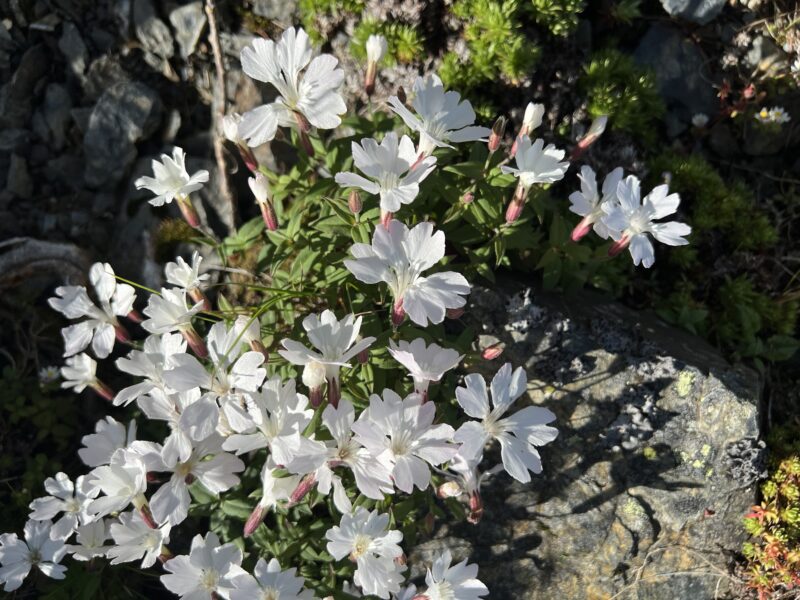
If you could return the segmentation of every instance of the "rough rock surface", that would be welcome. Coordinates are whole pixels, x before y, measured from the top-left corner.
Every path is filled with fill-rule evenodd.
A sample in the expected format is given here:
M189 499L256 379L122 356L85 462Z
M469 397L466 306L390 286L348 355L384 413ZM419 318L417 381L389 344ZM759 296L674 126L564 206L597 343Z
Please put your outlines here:
M728 569L732 554L740 551L743 538L741 518L755 499L755 482L763 472L764 449L759 442L758 380L753 372L730 367L706 344L684 333L642 320L642 316L614 304L598 304L586 297L549 306L520 292L507 303L497 291L479 290L472 294L470 315L483 326L483 343L505 342L506 350L493 367L509 360L528 369L530 401L555 411L560 434L556 441L542 449L544 472L528 485L517 484L504 473L496 476L482 489L486 512L480 525L444 525L409 560L413 566L429 563L434 551L448 546L459 561L468 556L479 564L481 576L495 598L524 599L580 598L703 599L722 597L729 587Z
M668 13L673 16L677 16L702 25L707 23L720 14L726 3L726 0L661 0L661 4Z

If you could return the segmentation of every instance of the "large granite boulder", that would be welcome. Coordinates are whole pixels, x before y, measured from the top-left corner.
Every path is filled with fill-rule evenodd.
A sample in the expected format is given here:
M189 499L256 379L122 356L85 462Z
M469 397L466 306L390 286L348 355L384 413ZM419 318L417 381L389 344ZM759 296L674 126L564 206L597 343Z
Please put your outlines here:
M759 443L758 377L747 369L731 367L702 341L614 304L606 304L588 296L549 302L525 290L509 298L497 291L478 290L472 295L470 315L483 331L482 343L504 342L506 349L493 368L508 360L528 369L530 402L554 410L560 437L542 450L544 473L523 486L501 472L482 489L486 512L478 525L444 523L411 557L411 565L429 563L434 552L448 546L458 560L469 557L480 565L480 576L496 599L708 599L722 597L729 587L729 568L745 537L740 520L755 500L755 482L764 470L764 445ZM493 465L500 456L490 456Z

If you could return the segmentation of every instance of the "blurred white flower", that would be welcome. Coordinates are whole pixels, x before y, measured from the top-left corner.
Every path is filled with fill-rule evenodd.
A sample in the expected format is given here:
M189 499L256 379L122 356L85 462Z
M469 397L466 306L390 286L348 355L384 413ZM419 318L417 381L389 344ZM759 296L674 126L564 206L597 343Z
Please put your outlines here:
M55 382L60 378L60 368L56 366L52 365L41 368L38 373L39 382L44 385Z
M110 525L110 534L115 544L108 549L107 555L112 565L142 559L140 567L145 568L152 567L162 553L162 549L165 544L169 543L170 523L166 522L157 528L151 528L142 518L138 512L125 512L119 515L119 520Z
M67 545L67 550L71 555L73 559L80 561L89 561L97 557L104 556L111 546L104 544L109 537L108 526L104 519L98 519L85 525L81 525L76 528L76 538L77 544Z
M474 564L468 565L466 560L452 566L452 556L449 550L444 550L442 554L435 559L431 568L427 570L425 581L428 589L423 594L430 600L477 600L489 594L489 590L482 582L477 579L478 566Z
M192 193L201 189L209 179L209 173L205 170L200 170L190 176L186 170L185 161L185 153L181 147L175 147L171 157L166 154L161 154L161 162L153 159L152 166L154 177L143 176L134 181L137 189L147 189L157 195L148 202L154 206L160 206L171 203L174 199L182 200Z
M709 117L703 113L697 113L692 116L691 122L693 126L699 128L703 128L707 125L709 121Z
M377 34L371 34L368 38L365 46L366 50L367 58L369 62L379 63L387 53L388 49L388 41L383 35Z
M50 533L52 539L67 539L76 529L80 525L85 525L96 520L88 509L90 503L99 493L98 489L88 484L86 476L79 476L74 483L69 478L65 473L59 471L54 478L47 478L44 483L45 490L50 495L33 500L30 505L31 512L29 518L39 521L51 520L60 513L64 515L54 523Z
M24 541L19 539L16 534L5 533L0 535L0 583L4 584L4 591L9 592L18 589L32 568L36 567L46 576L55 579L64 579L66 570L65 566L58 564L68 551L63 540L55 540L50 537L51 522L29 520L24 527Z
M202 287L210 278L209 274L200 274L200 265L203 260L198 251L192 253L191 264L187 263L181 256L177 257L175 262L169 262L165 267L165 274L167 282L181 289L192 298L195 303L204 302L203 310L208 310L212 307L202 291Z
M95 433L86 435L81 440L84 447L78 450L79 457L88 467L95 467L109 464L114 453L118 449L126 447L136 439L136 420L131 420L127 428L112 417L108 416L98 421L95 426Z
M91 501L87 510L98 518L112 513L123 511L132 503L140 510L147 505L144 495L147 485L145 463L139 454L131 450L123 448L115 451L111 458L109 465L99 466L92 470L87 477L89 484L99 489L104 495Z
M602 197L598 192L595 170L585 164L581 169L579 176L581 183L581 190L572 193L569 197L571 204L569 211L584 217L574 229L571 235L571 239L577 242L593 228L596 234L603 239L607 239L612 234L602 219L607 215L602 206L610 206L617 203L616 195L618 183L623 179L623 169L618 167L612 171L605 177L602 188Z
M445 372L456 367L463 357L456 350L441 347L433 342L427 347L423 338L417 338L410 343L401 339L397 345L390 339L389 353L408 370L414 381L415 391L426 399L430 382L436 382L440 381Z
M230 593L235 589L234 579L248 574L241 568L242 552L232 543L221 545L218 536L211 531L204 536L197 535L193 538L189 555L179 555L165 562L164 569L169 573L160 577L162 583L169 591L189 600L212 600L216 597L229 598Z
M253 600L258 599L271 600L314 600L315 596L311 590L303 590L304 582L303 577L296 577L296 569L292 568L282 571L278 560L273 558L268 562L263 558L259 558L254 569L253 575L248 574L235 578L234 583L237 588L230 592L230 600Z
M166 394L174 391L166 383L163 378L163 370L172 368L174 357L185 353L187 344L183 337L179 334L166 333L162 335L151 335L146 338L142 350L132 350L127 357L117 359L115 365L119 371L142 378L143 380L118 392L114 399L114 405L126 405L142 396L158 389Z

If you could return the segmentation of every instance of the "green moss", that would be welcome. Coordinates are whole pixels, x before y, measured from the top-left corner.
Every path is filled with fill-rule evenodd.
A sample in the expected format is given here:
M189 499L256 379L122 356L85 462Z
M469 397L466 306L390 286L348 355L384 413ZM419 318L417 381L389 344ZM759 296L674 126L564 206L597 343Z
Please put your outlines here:
M583 0L531 0L530 9L533 17L537 24L548 29L555 36L565 37L571 34L577 27L580 13L584 10L585 4Z
M420 35L419 30L409 25L397 23L379 22L373 19L365 19L356 26L350 44L351 53L358 59L366 61L366 42L370 35L375 34L383 35L387 39L388 51L384 60L389 66L398 62L408 63L418 58L423 51L424 40Z
M607 114L611 126L635 135L646 143L653 141L655 134L655 124L664 112L664 105L659 95L653 74L637 66L631 58L616 50L610 49L597 52L585 68L585 73L580 81L580 88L587 98L588 110L592 119Z
M322 20L340 22L349 14L360 14L365 8L365 0L299 0L298 10L303 26L310 37L317 43L321 43L325 41L326 30L320 24Z

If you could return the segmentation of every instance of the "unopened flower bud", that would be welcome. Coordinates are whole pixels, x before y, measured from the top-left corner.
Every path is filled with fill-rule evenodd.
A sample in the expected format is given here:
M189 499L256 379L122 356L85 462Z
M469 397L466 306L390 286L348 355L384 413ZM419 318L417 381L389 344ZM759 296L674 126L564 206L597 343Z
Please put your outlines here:
M407 95L403 87L399 86L397 90L397 94L396 95L399 101L404 105L406 104L407 100Z
M403 307L403 302L402 298L401 298L394 302L392 309L391 317L391 321L393 328L397 328L402 324L404 320L406 315L405 311Z
M154 529L158 529L158 523L156 522L148 505L145 500L145 503L140 505L138 509L143 521L149 528Z
M241 143L241 139L238 132L239 126L242 119L242 115L238 113L234 112L225 116L222 121L222 128L224 137L230 141L237 144Z
M522 134L526 135L541 125L544 116L545 108L543 104L538 104L530 102L526 107L523 119L522 130Z
M393 213L388 211L381 210L380 221L383 227L388 230L391 221L393 217Z
M338 407L339 401L341 397L341 393L338 379L334 378L328 378L327 383L328 383L327 392L328 403L336 409Z
M474 193L470 191L462 195L460 199L462 203L466 205L471 204L474 200L475 195Z
M400 566L404 566L407 562L407 558L405 554L404 553L394 558L394 561L396 565Z
M260 204L265 203L270 199L270 187L267 179L262 173L256 173L254 177L248 178L248 184L255 198L256 202Z
M130 341L130 336L127 330L121 324L117 323L114 327L116 340L122 343L126 343Z
M570 237L573 242L578 242L586 235L591 231L593 223L593 216L590 214L583 218L573 230Z
M440 485L437 489L437 496L441 499L451 498L459 496L462 492L461 486L457 482L453 481L449 481Z
M573 161L579 158L604 132L606 128L608 120L608 116L601 115L593 121L587 133L581 138L572 154L571 159Z
M312 361L305 365L301 378L303 383L309 388L309 399L312 407L316 408L321 404L322 400L323 385L326 379L326 371L325 366L315 361Z
M367 69L365 77L365 90L367 95L371 95L374 90L378 64L385 54L388 48L388 43L385 37L373 34L369 36L366 44L366 48L368 61Z
M316 483L316 479L315 474L311 473L304 476L290 496L288 506L293 506L300 502L308 493Z
M362 350L357 354L357 361L362 365L367 363L369 359L369 350L370 349L366 348Z
M198 358L206 358L208 355L208 350L203 340L190 324L189 325L181 329L181 333L186 340L188 345Z
M262 214L262 218L266 226L269 231L276 231L279 226L278 220L271 200L266 201L268 202L258 203Z
M251 513L246 522L244 528L244 537L248 537L252 535L263 521L266 514L266 507L259 503Z
M350 191L348 198L348 206L351 212L356 215L360 213L363 207L361 197L359 192L355 189Z
M469 504L470 512L467 517L468 522L474 525L480 522L484 511L482 500L480 493L476 490L470 495Z
M505 117L501 116L494 122L488 143L488 149L490 153L495 152L499 147L505 131L506 123Z
M163 564L174 557L174 555L166 545L162 545L160 553L158 557L159 562Z
M115 394L112 389L102 382L96 379L89 386L102 398L110 402L114 400Z
M742 95L746 99L752 99L756 94L756 89L754 85L753 84L749 84L744 90Z
M125 316L129 319L135 323L141 323L144 319L142 315L135 309L133 309Z
M189 197L184 195L175 197L182 215L187 223L193 228L198 228L200 225L200 218Z
M626 249L630 243L631 239L629 234L624 234L621 239L612 244L608 252L608 256L612 257L616 256Z
M482 352L482 358L485 360L493 360L497 358L502 354L504 349L501 343L497 343L485 348Z
M195 304L202 303L201 310L205 311L209 311L212 307L210 302L204 293L198 287L194 287L188 290L188 294L189 296Z

